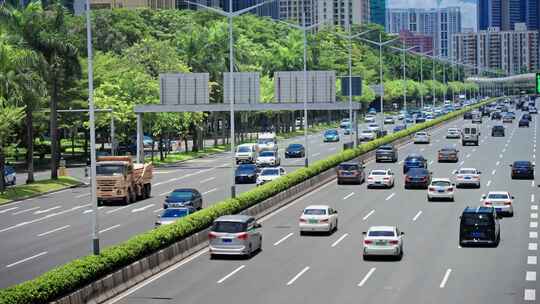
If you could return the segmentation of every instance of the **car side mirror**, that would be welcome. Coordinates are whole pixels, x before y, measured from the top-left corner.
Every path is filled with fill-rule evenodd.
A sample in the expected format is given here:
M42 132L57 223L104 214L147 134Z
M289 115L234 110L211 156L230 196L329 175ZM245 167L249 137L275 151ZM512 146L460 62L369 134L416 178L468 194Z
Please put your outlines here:
M476 172L479 174L482 174L482 172L480 171Z
M513 199L515 199L515 197L513 196L510 197Z
M453 183L452 182L452 186L455 186L457 184Z
M457 174L457 170L455 170L451 173L456 174Z
M513 167L513 165L511 164L508 166Z
M486 195L482 195L482 199L485 199L486 197Z
M368 233L364 231L364 232L361 233L364 235L366 235Z
M254 228L262 228L262 225L260 223L256 223L254 226Z
M168 199L170 196L167 195L165 198Z

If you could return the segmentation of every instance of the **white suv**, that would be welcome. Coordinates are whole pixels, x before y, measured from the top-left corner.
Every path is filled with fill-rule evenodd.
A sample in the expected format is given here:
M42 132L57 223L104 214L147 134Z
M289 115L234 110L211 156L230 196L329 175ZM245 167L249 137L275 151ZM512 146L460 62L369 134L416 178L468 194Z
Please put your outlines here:
M237 147L235 156L237 164L242 163L254 163L256 159L256 154L257 156L255 144L244 144L237 146Z

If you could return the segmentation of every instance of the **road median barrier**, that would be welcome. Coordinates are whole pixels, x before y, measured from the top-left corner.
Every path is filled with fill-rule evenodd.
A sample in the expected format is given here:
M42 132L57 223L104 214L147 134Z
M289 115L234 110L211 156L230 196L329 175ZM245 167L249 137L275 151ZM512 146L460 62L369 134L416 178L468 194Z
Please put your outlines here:
M34 279L0 291L0 304L50 303L74 304L83 303L100 303L118 294L200 250L206 246L208 230L214 219L222 215L242 213L260 217L281 207L335 178L334 168L341 162L357 159L365 160L374 157L374 151L378 146L392 142L398 145L409 141L415 132L433 128L444 122L451 121L459 117L464 113L492 101L488 100L445 115L431 121L425 122L350 149L346 150L314 163L308 167L290 173L278 179L243 193L232 199L227 199L179 220L173 224L160 227L133 237L121 243L104 249L100 255L91 255L77 259L49 271Z

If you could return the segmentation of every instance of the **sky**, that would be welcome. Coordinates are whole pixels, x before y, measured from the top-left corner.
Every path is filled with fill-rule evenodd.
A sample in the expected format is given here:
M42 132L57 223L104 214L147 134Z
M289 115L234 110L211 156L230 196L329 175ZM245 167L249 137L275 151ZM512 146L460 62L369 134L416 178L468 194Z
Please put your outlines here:
M465 27L476 29L476 20L477 16L476 11L476 6L477 0L441 0L441 7L457 6L461 7L462 21L462 26ZM387 0L387 6L391 8L434 8L438 5L436 0Z

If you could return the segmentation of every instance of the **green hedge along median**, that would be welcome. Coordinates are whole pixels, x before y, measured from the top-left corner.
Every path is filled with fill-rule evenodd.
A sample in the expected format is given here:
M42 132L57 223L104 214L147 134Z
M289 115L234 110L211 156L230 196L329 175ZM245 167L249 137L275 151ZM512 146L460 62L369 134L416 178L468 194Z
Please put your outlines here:
M327 158L316 162L306 168L302 168L272 182L240 194L237 198L224 200L179 220L173 224L164 226L133 237L119 244L107 248L98 256L90 255L70 262L47 272L34 279L0 291L0 304L13 304L44 303L57 299L146 256L210 226L214 219L222 215L237 213L272 196L333 167L344 161L350 160L375 149L379 146L410 135L416 132L454 118L491 101L491 99L466 108L448 114L435 119L380 138L355 148L338 153Z

